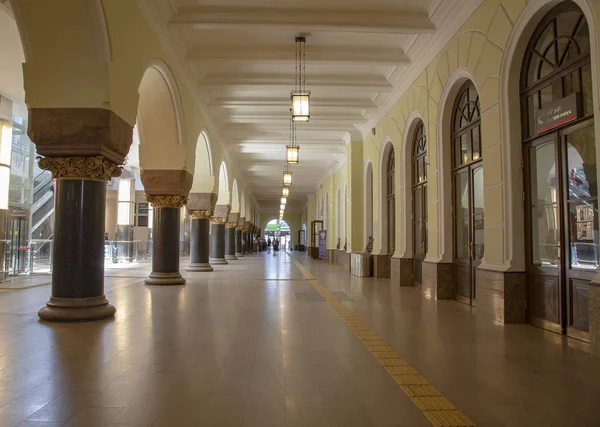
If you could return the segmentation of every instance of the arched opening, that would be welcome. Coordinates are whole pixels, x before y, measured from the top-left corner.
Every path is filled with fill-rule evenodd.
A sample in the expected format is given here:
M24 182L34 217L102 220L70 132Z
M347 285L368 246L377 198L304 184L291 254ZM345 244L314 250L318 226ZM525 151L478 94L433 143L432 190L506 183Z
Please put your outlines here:
M364 229L364 233L366 244L366 250L371 253L373 246L373 171L371 162L369 162L366 168L364 185L365 191L364 216L365 222Z
M597 178L590 37L587 19L575 2L565 1L550 10L537 26L526 49L522 65L520 87L525 201L525 255L528 290L527 314L529 323L584 340L589 340L588 286L599 264Z
M229 205L231 202L229 179L227 165L225 161L222 161L220 166L218 192L217 205Z
M272 244L275 240L279 240L281 250L286 250L290 247L292 239L292 230L288 223L284 220L272 219L263 227L264 233L263 235L266 240Z
M231 208L231 212L234 213L239 213L240 211L240 204L239 193L238 189L237 180L234 179L233 182L232 189Z
M191 192L194 193L211 193L216 191L215 186L214 172L213 168L212 153L209 136L206 131L202 131L199 135L197 141L195 154L194 177Z
M413 235L413 276L415 285L421 286L423 282L422 273L422 264L427 252L427 147L427 143L424 124L420 119L414 131L412 142L411 168L412 186L412 215L413 221L412 225Z
M386 198L385 196L386 210L385 220L386 222L386 230L384 231L387 239L387 253L390 259L394 255L395 251L395 170L395 154L393 146L390 143L390 147L385 164L386 168L384 169L386 177L385 184Z
M452 166L453 200L454 272L455 296L458 301L473 305L476 297L476 269L480 264L484 254L483 170L481 136L481 114L478 93L471 81L467 81L460 89L456 98L452 114L451 134L452 142Z

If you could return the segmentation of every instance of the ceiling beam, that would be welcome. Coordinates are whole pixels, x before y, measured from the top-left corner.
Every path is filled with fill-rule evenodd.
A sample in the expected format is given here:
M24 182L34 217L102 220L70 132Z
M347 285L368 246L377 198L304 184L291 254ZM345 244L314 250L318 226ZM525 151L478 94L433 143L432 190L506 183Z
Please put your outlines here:
M306 8L299 9L284 7L245 7L237 6L196 6L180 8L170 21L170 25L177 26L183 25L198 29L253 30L275 29L289 31L300 31L304 32L317 31L371 33L413 34L418 33L435 33L435 26L429 19L426 11L421 13L412 11L372 9L360 10L348 10L317 8L310 9Z
M290 101L288 98L276 97L263 97L259 98L253 97L242 97L234 98L223 97L212 100L211 107L231 108L232 109L236 108L275 107L290 107ZM313 96L311 100L311 107L333 108L340 109L376 109L377 105L368 98L333 98L315 97Z
M208 75L198 83L200 87L204 89L219 88L233 88L237 87L241 89L248 88L282 88L293 89L295 78L293 74L280 75L280 74L217 74L213 75ZM358 93L357 92L377 93L390 92L393 88L392 84L383 76L360 75L349 77L341 78L337 76L319 76L311 75L306 84L307 89L317 88L338 90L341 92Z
M332 65L362 65L385 66L410 66L410 60L402 49L377 46L355 47L356 46L311 45L309 59L311 64ZM186 57L186 61L194 62L199 61L241 61L264 62L295 62L293 46L283 45L268 46L252 45L226 46L213 45L211 46L195 46Z
M290 112L282 114L261 114L257 113L249 114L240 114L242 113L231 114L225 117L226 120L236 123L254 123L275 124L283 122L285 125L289 126L290 118ZM330 122L334 125L343 125L366 124L367 120L364 116L353 114L342 115L338 114L321 114L317 116L313 115L311 118L312 123L319 122Z

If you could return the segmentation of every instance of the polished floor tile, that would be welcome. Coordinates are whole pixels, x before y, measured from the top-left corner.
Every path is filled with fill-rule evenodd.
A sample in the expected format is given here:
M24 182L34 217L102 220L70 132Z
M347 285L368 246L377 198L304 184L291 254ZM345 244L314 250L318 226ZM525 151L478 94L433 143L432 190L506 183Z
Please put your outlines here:
M14 278L0 293L0 427L115 426L160 427L164 426L307 427L359 426L364 427L417 427L431 424L295 264L295 260L303 264L329 291L436 388L479 426L600 426L596 405L600 390L600 358L590 355L586 345L527 325L500 326L478 318L473 309L455 302L426 300L417 289L393 287L388 280L352 278L342 267L308 260L304 254L253 254L208 273L183 273L187 280L186 286L148 287L142 283L150 269L147 264L107 271L106 296L117 309L116 319L90 323L62 324L39 322L37 312L49 296L48 278Z

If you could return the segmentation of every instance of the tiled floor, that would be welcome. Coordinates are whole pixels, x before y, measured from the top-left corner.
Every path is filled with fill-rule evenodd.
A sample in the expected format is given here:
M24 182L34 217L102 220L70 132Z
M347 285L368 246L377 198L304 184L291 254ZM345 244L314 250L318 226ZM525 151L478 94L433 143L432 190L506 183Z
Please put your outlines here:
M106 296L118 308L115 320L76 324L39 323L36 313L49 297L49 285L0 292L0 426L43 427L70 426L262 426L362 426L426 426L431 425L286 255L255 254L208 273L184 273L189 283L180 287L147 287L142 280L148 273L148 266L111 272L106 279ZM423 298L417 289L390 287L389 281L350 277L341 267L308 261L304 255L294 255L312 274L451 401L480 426L600 426L600 358L590 355L585 345L527 325L499 326L476 317L469 307L450 301L434 302Z

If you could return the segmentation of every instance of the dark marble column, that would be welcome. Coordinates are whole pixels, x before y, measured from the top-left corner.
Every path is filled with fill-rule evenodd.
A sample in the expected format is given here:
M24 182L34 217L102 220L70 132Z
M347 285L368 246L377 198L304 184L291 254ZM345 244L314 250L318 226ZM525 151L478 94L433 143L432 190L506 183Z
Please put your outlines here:
M106 181L112 177L118 177L122 171L115 164L100 156L90 157L44 158L39 161L40 169L50 170L58 181L55 190L55 224L53 242L52 294L46 306L41 309L38 314L41 319L57 321L78 321L95 320L114 316L115 309L104 296L104 236L106 193Z
M179 264L180 259L179 255L180 209L186 203L186 197L181 195L148 195L147 198L153 207L153 240L152 271L149 276L144 282L148 285L182 285L186 282L179 272Z
M225 226L226 218L213 217L211 221L211 241L210 256L209 260L211 265L222 265L229 264L225 258Z
M249 243L248 234L247 230L244 230L242 235L243 243L243 251L245 255L248 255L249 253Z
M243 234L241 227L237 226L235 230L235 254L239 259L239 257L243 257L242 240L242 232Z
M236 260L238 259L235 253L235 223L227 223L225 226L225 260Z
M190 263L186 271L201 272L208 272L213 271L213 267L209 264L209 255L210 223L211 211L201 210L190 210L188 213L191 219L190 250Z

